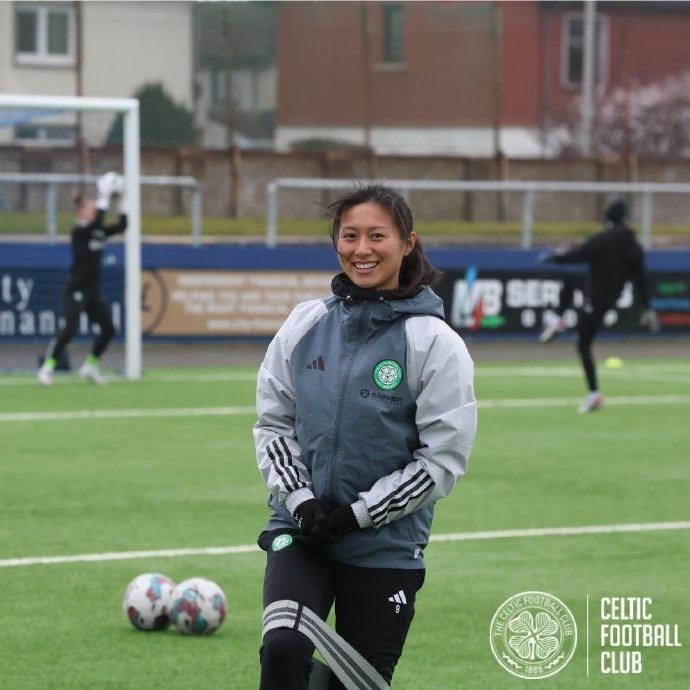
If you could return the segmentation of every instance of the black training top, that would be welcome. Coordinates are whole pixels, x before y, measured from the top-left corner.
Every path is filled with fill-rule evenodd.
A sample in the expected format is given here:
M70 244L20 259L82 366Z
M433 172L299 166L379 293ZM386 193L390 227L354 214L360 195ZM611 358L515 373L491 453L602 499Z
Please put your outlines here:
M641 299L644 308L648 308L649 302L643 249L636 239L634 232L623 224L615 224L611 223L602 231L590 238L582 244L562 254L553 255L549 260L558 263L586 263L590 264L591 298L592 306L596 308L608 309L614 306L627 280L632 280L635 288Z
M72 257L68 284L71 289L78 289L84 291L100 290L101 256L107 238L116 234L123 233L127 226L127 215L121 214L118 224L103 226L105 211L99 209L93 223L83 226L75 226L72 231L71 239Z

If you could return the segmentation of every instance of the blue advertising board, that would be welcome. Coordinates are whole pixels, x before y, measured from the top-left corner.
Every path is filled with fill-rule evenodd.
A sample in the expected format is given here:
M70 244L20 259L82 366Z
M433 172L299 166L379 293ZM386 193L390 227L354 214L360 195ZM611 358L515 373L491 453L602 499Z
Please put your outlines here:
M539 329L545 317L558 306L558 290L562 278L553 269L545 270L536 265L537 252L532 250L447 247L431 247L427 252L432 263L445 272L444 280L438 291L443 296L448 322L460 332L472 331L497 335L528 334ZM281 294L280 282L286 275L310 272L320 275L319 290L324 285L323 278L338 271L337 256L330 245L293 245L270 248L260 245L211 244L200 247L147 243L142 246L142 267L148 276L166 274L170 285L192 273L197 277L205 272L216 277L238 276L238 280L225 281L225 285L237 285L236 291L253 297L264 307L275 293L276 303L281 302L273 322L261 321L266 327L255 335L265 336L273 323L280 323L286 295ZM70 249L68 244L0 243L0 340L49 339L57 333L60 324L61 294L70 261ZM651 306L659 311L664 333L690 333L690 250L678 251L654 251L647 254L650 283ZM104 251L102 290L111 307L118 332L124 323L124 290L123 245L115 242ZM607 329L614 333L640 332L637 321L641 305L628 285L607 320ZM165 336L229 337L234 332L204 331L203 326L187 332L184 327L184 310L178 310L174 320L178 327L164 331ZM259 293L256 288L263 274L270 288ZM79 329L82 337L91 333L85 316ZM586 272L584 266L573 269L576 280L583 280ZM248 312L254 308L246 300L237 306ZM162 334L148 327L146 337L155 338ZM150 291L148 286L142 308L148 308ZM584 299L584 292L577 291L576 305ZM242 335L251 335L251 322L244 319L248 329ZM296 288L293 294L298 298L301 292ZM164 319L165 314L157 314L157 320Z

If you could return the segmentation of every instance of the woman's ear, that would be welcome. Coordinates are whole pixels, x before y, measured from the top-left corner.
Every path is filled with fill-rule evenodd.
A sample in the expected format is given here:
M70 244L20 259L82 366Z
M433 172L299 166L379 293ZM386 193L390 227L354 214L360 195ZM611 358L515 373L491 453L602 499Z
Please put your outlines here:
M404 253L406 257L412 252L416 244L417 237L415 232L412 231L406 243L406 249Z

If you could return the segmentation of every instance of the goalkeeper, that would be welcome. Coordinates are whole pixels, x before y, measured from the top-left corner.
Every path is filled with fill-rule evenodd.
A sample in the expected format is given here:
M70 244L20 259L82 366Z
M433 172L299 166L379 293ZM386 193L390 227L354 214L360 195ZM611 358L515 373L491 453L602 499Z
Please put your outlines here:
M640 318L640 325L654 332L660 328L656 313L650 308L643 249L626 223L629 213L629 206L622 198L615 198L608 205L605 212L605 228L580 245L567 251L539 256L539 261L562 264L577 263L589 263L590 295L579 318L577 347L589 389L588 396L579 408L580 413L592 412L602 407L604 401L599 391L595 364L592 352L592 345L607 312L614 307L627 280L632 280L644 310ZM565 309L571 306L574 288L571 276L565 276L557 318L545 327L539 339L546 343L566 328L562 316Z
M109 171L97 180L98 195L97 200L80 194L74 201L75 223L71 236L72 262L68 279L63 291L63 307L64 325L56 340L51 341L43 364L37 373L40 384L47 386L52 384L55 365L67 345L77 333L80 314L85 311L91 323L98 324L100 331L94 341L89 355L79 371L80 376L99 386L105 382L99 368L100 358L115 334L110 308L100 292L101 259L107 238L124 232L127 226L127 218L121 207L119 222L110 226L103 223L112 198L118 197L122 205L123 182L121 176Z

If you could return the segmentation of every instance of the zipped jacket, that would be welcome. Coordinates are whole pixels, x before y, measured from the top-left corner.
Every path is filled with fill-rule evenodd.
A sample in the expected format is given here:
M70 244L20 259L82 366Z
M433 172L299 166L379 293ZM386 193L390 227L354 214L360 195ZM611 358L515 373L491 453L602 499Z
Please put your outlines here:
M342 274L334 279L334 296L297 305L273 339L260 368L257 385L258 420L254 428L258 466L270 492L268 530L297 528L293 513L300 503L316 496L328 509L351 503L361 529L346 534L326 551L333 560L356 566L390 568L423 568L423 550L428 542L435 501L446 496L465 473L476 430L477 416L473 385L473 364L463 340L443 321L443 302L428 286L413 297L388 300L384 293L356 289Z

